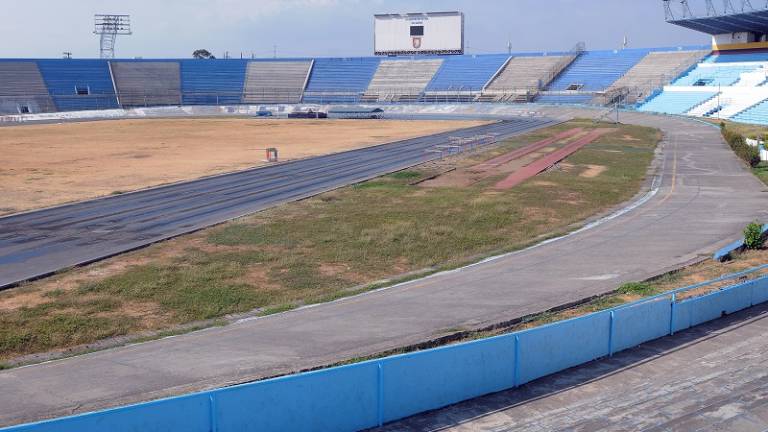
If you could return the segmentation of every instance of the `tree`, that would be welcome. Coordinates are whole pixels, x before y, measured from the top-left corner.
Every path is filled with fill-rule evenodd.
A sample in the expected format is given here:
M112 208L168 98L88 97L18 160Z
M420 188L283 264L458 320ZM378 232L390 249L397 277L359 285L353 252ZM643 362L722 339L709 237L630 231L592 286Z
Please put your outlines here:
M207 50L205 49L198 49L193 52L193 58L198 59L216 59L216 57Z

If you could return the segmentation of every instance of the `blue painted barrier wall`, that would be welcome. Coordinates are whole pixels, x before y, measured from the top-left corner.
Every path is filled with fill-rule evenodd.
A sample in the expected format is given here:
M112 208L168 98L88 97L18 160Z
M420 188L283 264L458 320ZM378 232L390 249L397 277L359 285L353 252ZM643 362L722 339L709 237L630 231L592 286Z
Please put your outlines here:
M720 317L768 301L768 275L720 289L706 295L677 300L681 293L717 282L738 279L748 274L767 269L766 265L754 269L683 288L604 311L527 330L470 342L215 390L43 422L0 429L7 432L99 431L130 432L174 431L197 432L302 431L356 431L479 396L515 387L542 377Z

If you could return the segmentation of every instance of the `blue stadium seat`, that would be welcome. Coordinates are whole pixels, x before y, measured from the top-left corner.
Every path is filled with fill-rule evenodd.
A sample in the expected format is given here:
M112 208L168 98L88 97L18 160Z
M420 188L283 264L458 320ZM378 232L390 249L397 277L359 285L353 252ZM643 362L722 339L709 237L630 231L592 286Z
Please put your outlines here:
M739 81L741 73L756 71L760 65L734 65L710 66L700 64L689 72L675 80L672 84L674 86L710 86L714 87L723 86L730 86Z
M318 103L353 103L359 101L360 95L365 92L379 66L380 58L364 57L362 58L321 58L315 59L314 64L305 93L304 101Z
M562 73L550 84L548 90L566 90L573 84L583 85L580 90L587 91L597 91L606 89L648 54L649 50L645 49L628 49L617 51L589 51L582 54Z
M768 99L742 112L731 118L731 120L747 123L768 125Z
M56 107L60 111L67 111L118 108L118 105L110 72L108 62L104 60L70 59L37 60L38 67Z
M563 91L572 89L572 86L578 86L577 90L584 91L600 91L607 88L628 71L651 51L647 49L628 49L615 51L588 51L583 53L563 72L548 86L547 90L554 91ZM555 103L588 103L594 96L574 94L575 95L541 95L536 102Z
M469 55L457 56L450 56L446 57L441 67L428 85L425 91L448 91L452 90L473 91L480 91L483 87L507 60L509 56L505 54L501 55L481 55L473 56Z
M190 59L181 61L181 78L182 98L184 104L195 105L240 104L242 95L248 60L236 59Z
M637 109L640 111L665 113L668 114L683 114L687 112L717 95L718 91L696 91L692 92L680 91L666 91L659 94L655 97L642 105Z

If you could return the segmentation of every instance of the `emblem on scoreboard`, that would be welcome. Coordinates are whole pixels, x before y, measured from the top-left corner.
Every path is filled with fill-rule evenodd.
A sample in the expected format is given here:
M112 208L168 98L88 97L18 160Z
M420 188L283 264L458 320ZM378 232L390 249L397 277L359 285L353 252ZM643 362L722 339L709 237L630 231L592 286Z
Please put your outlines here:
M422 38L420 37L413 37L412 40L412 45L414 49L418 49L421 48L422 44Z

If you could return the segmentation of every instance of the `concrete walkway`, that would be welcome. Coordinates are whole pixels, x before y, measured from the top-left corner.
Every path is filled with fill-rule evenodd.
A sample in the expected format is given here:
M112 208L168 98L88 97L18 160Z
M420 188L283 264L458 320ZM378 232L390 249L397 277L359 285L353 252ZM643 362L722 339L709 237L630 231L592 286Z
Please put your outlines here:
M642 279L677 266L737 238L747 221L768 216L768 195L765 186L753 177L725 144L716 128L676 118L636 114L623 116L625 122L662 127L666 136L660 161L663 180L657 193L640 207L599 226L564 239L478 265L361 296L223 327L43 364L0 372L0 424L9 424L91 410L251 380L374 353L434 338L455 327L478 328L612 290L622 282ZM547 116L592 116L595 111L547 108Z
M484 397L387 425L375 432L414 431L474 432L479 431L505 432L510 431L701 431L761 432L768 430L768 305L762 305L672 336L648 343L605 360L598 361L536 381L520 388Z

